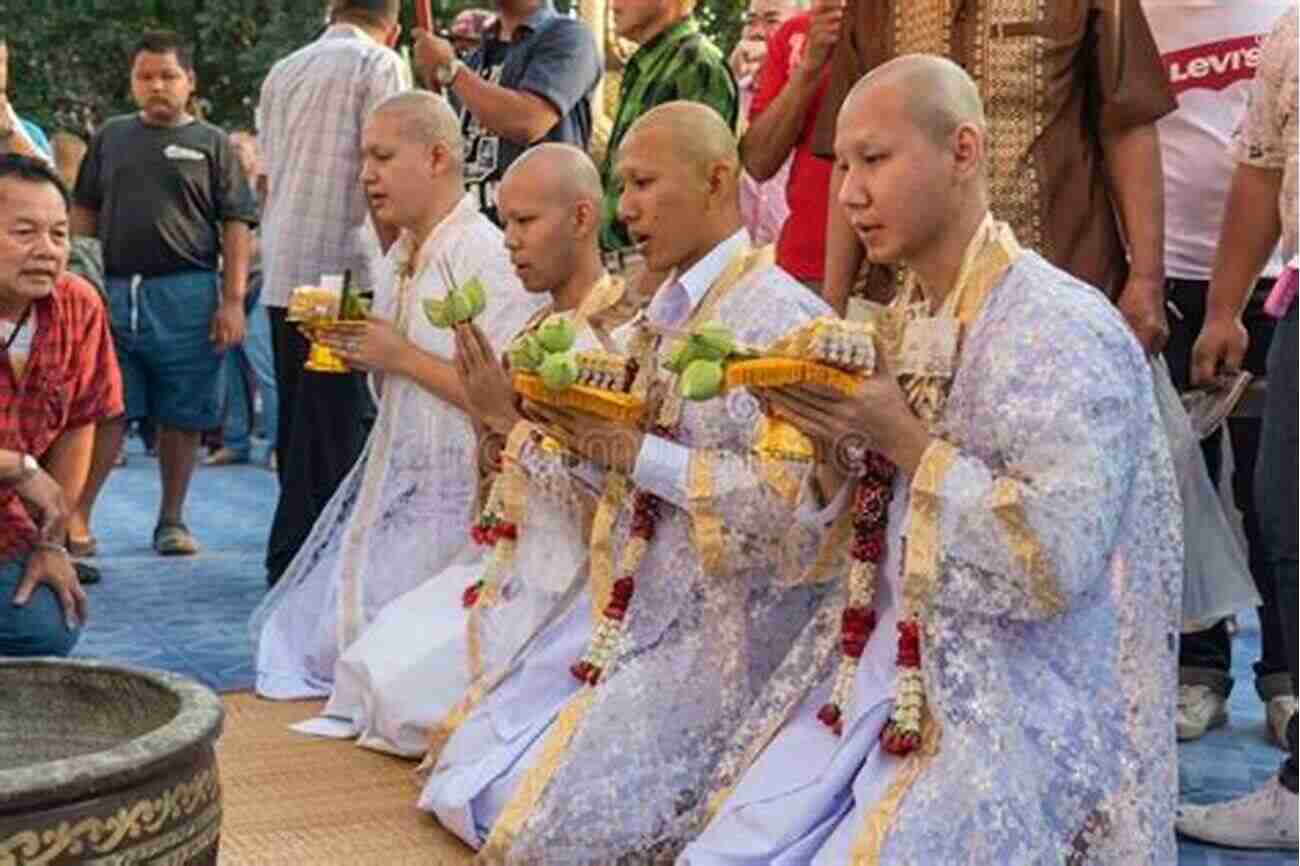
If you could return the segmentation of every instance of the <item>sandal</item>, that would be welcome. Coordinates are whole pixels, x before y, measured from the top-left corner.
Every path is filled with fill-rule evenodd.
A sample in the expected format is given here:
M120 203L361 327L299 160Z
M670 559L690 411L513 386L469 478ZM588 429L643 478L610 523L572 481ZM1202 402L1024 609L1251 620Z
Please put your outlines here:
M153 539L153 547L158 554L164 556L174 556L193 555L199 552L199 545L184 523L160 523L155 528Z

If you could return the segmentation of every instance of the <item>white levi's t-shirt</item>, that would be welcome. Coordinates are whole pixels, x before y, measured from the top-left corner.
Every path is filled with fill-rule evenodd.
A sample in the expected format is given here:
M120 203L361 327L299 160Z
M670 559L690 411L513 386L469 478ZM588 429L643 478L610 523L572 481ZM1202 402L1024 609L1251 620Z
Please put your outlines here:
M1244 115L1260 53L1261 42L1294 0L1143 0L1142 4L1178 102L1178 110L1158 120L1163 162L1165 198L1165 270L1168 277L1193 280L1209 280L1223 219L1229 185L1236 164L1229 151L1230 137ZM1276 276L1282 265L1277 251L1264 270L1264 276Z

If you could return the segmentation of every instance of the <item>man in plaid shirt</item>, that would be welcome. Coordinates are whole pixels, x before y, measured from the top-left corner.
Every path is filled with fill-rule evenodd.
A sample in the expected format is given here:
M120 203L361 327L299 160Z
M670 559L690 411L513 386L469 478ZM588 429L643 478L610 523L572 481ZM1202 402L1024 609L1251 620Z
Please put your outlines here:
M65 655L74 646L87 603L63 543L69 501L79 495L88 473L96 423L123 414L122 386L104 307L94 287L65 270L69 252L68 193L49 165L31 158L13 154L0 157L0 595L13 601L9 605L0 600L0 655Z
M258 139L263 171L257 186L263 204L263 299L271 324L279 405L275 445L281 492L268 542L266 561L268 583L274 583L288 566L342 479L357 461L375 416L363 373L336 374L302 371L310 344L285 317L290 291L300 285L318 283L322 275L351 271L355 287L373 289L383 246L369 220L360 182L362 126L373 107L407 87L402 60L391 48L400 34L399 0L340 0L334 3L330 26L320 38L275 64L263 85L257 113Z

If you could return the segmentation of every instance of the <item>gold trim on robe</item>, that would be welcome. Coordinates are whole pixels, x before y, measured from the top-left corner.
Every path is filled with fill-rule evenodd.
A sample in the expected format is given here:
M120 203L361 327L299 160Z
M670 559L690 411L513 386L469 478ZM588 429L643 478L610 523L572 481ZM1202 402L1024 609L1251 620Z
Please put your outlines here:
M1022 495L1022 484L1006 476L995 479L991 493L991 508L1003 530L1007 544L1014 558L1015 566L1022 570L1028 579L1027 594L1039 608L1038 613L1045 617L1057 616L1065 610L1066 602L1045 551L1026 515Z
M610 473L607 479L593 519L589 559L589 594L592 607L593 622L598 622L605 607L609 602L614 581L612 544L613 526L626 498L629 485L627 477L620 473Z
M940 493L945 476L958 455L955 447L940 439L934 439L924 453L911 481L908 524L903 571L903 591L905 607L920 612L925 601L931 597L940 557L939 517L940 505Z
M472 863L488 866L504 863L510 849L528 820L555 772L566 755L573 736L589 710L595 695L595 687L585 685L562 709L546 733L542 750L536 762L523 774L514 793L496 820L488 837Z
M456 706L431 727L426 754L415 771L418 777L431 771L436 765L442 750L455 732L465 721L470 713L482 700L495 683L485 680L480 680L471 684Z
M500 676L488 677L482 669L477 604L467 623L467 645L471 685L455 706L431 727L425 756L416 770L417 775L427 774L433 769L446 743L472 712L498 683ZM527 479L519 467L523 447L537 435L541 435L543 448L554 447L553 441L544 436L544 431L532 422L521 421L512 428L502 452L503 471L498 480L503 483L502 502L507 518L518 527L522 525L527 502ZM625 317L621 316L612 322L596 321L603 314L611 312L616 303L623 298L625 286L621 279L604 274L588 291L574 314L575 324L588 326L602 343L608 341L604 329L621 323ZM521 335L537 327L550 313L549 307L533 315L520 330ZM486 588L486 592L480 595L479 603L495 601L494 588Z
M690 536L705 573L717 575L722 572L725 555L725 543L722 519L710 505L715 495L713 455L706 451L693 451L690 456L687 477L688 509L690 516Z
M930 766L938 752L938 745L941 738L940 724L928 715L923 722L922 745L920 749L903 759L903 765L885 793L867 816L862 831L856 839L850 852L849 866L878 866L883 845L903 798L923 772Z

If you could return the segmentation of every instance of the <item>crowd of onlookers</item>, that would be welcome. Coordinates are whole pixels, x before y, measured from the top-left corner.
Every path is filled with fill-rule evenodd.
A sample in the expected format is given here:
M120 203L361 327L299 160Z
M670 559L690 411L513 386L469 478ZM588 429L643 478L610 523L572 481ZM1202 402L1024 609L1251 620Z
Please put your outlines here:
M361 125L375 104L416 84L443 93L455 108L464 140L465 189L483 213L497 221L497 188L510 164L536 142L564 142L594 151L606 193L601 243L606 265L647 298L665 275L649 270L619 215L613 157L634 120L659 103L686 99L712 106L740 135L743 214L754 241L774 244L777 263L846 316L889 297L894 276L871 265L835 203L843 179L831 154L836 109L860 74L897 53L940 52L980 72L993 141L992 206L1026 244L1111 297L1148 353L1163 354L1180 391L1202 389L1223 371L1246 370L1262 380L1279 318L1264 305L1295 246L1295 64L1269 85L1291 100L1291 117L1278 120L1278 150L1231 149L1260 61L1260 40L1294 4L1144 0L1070 18L1064 11L980 30L983 13L960 12L937 34L895 25L891 3L750 0L739 42L728 58L701 30L690 0L611 0L617 38L637 45L622 64L618 104L608 125L593 97L609 66L597 33L544 0L499 0L494 10L462 12L444 32L415 31L411 66L392 50L401 36L395 0L336 0L323 35L274 65L257 96L257 129L225 131L195 116L193 65L187 44L173 33L145 33L130 59L129 78L138 113L110 118L86 141L69 132L46 135L5 100L9 51L0 40L0 151L32 157L0 168L0 199L23 195L32 217L6 206L0 248L0 346L12 366L0 374L0 449L0 477L21 479L17 493L0 501L0 589L49 583L48 610L85 614L81 584L95 582L94 506L133 424L158 460L162 494L151 542L159 555L188 555L200 549L183 516L194 468L260 462L277 472L281 492L267 544L266 577L273 585L297 554L337 486L361 455L376 409L364 375L304 372L310 342L286 317L290 290L335 273L371 289L391 236L373 220L359 184ZM1280 439L1263 425L1250 388L1236 410L1203 444L1206 467L1240 521L1241 538L1260 597L1262 644L1254 679L1274 742L1295 754L1296 537L1265 538L1254 481L1260 461L1295 459L1295 426ZM1187 623L1180 650L1177 736L1187 741L1227 721L1233 620ZM1293 763L1284 779L1293 819L1280 830L1242 814L1200 816L1184 830L1218 841L1295 845ZM0 652L68 649L68 633L43 640L36 612L21 626L0 625ZM1006 40L1041 39L1037 65L1000 59ZM27 304L57 281L58 341L40 306ZM1236 215L1268 210L1281 191L1283 215L1262 226ZM56 538L34 517L64 509ZM42 191L42 159L57 186Z

